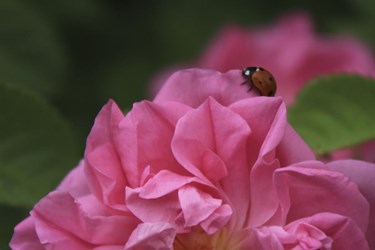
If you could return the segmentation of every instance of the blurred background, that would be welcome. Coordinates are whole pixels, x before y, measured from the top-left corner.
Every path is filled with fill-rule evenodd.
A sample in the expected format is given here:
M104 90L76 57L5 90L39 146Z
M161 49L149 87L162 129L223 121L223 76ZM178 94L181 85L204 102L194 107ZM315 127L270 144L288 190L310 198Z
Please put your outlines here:
M78 162L84 151L85 141L98 111L112 97L123 110L129 110L133 102L148 98L148 82L159 72L171 66L192 61L199 56L220 28L229 23L251 28L256 26L269 25L280 16L296 10L303 10L311 16L314 22L316 31L323 35L350 34L361 40L373 50L375 49L375 34L373 30L375 22L375 2L370 0L315 1L270 1L229 1L211 0L167 1L73 0L58 1L36 0L0 0L0 81L30 91L52 106L67 123L73 133L77 147L74 162ZM14 225L27 216L30 206L24 205L0 204L0 229L1 249L5 249L12 234ZM7 192L7 185L0 181L3 192ZM75 165L70 165L63 171L62 176Z

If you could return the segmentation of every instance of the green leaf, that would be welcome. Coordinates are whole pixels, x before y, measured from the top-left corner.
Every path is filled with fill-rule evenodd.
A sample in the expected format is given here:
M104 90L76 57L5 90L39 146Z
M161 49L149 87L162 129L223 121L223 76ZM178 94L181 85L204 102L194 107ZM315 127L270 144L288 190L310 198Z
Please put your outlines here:
M297 131L316 152L322 154L331 152L335 150L359 144L375 137L375 80L355 75L332 75L318 78L308 83L298 96L295 104L290 108L288 116L291 124Z
M45 101L35 94L30 93L12 86L0 84L0 195L0 203L17 206L30 207L43 196L50 191L52 191L65 174L73 167L77 164L75 141L73 136L68 126L55 110L50 107Z
M26 2L18 0L1 0L0 6L0 81L21 85L45 94L50 95L58 93L60 86L64 77L67 63L63 47L57 38L58 36L55 32L53 27L34 9Z

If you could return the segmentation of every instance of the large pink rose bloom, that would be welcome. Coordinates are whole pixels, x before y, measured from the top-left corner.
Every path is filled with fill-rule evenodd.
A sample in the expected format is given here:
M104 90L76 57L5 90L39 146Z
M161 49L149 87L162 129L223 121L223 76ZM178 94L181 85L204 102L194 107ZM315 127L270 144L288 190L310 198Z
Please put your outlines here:
M98 250L137 249L175 250L188 249L261 249L267 250L296 249L375 249L375 183L375 164L350 160L325 164L315 160L311 151L287 122L285 104L280 97L257 97L255 92L247 92L247 87L239 84L243 81L240 70L233 70L226 73L204 70L184 70L171 76L153 102L147 101L136 103L128 114L124 115L113 101L109 101L98 115L88 139L84 159L64 180L59 187L36 204L29 217L17 226L10 245L14 250L39 249L94 249Z

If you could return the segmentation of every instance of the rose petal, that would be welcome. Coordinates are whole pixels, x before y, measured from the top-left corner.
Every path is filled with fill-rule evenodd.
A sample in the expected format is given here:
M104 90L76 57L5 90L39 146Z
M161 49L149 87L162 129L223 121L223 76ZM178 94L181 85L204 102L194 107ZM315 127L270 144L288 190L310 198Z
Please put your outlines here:
M169 224L160 222L161 223L145 223L139 224L133 232L125 246L125 250L136 250L140 249L145 250L173 250L173 243L176 233L173 227Z
M330 212L340 214L352 218L355 223L365 232L368 226L369 204L359 191L357 186L345 176L339 173L331 171L324 167L322 167L322 163L318 162L304 162L292 166L276 170L274 179L276 189L279 195L281 203L290 204L289 210L284 212L284 217L288 213L287 221L291 221L318 213L323 212Z
M72 196L76 198L87 195L91 192L87 183L87 179L84 172L84 161L80 161L79 165L68 173L68 174L63 180L57 188L58 191L67 192L69 192Z
M64 249L61 247L70 247L68 249L87 249L87 247L94 245L124 245L127 239L138 222L136 218L131 215L122 214L121 216L108 214L102 205L92 196L84 197L79 200L74 200L72 196L66 193L56 191L51 193L44 198L36 205L31 213L36 225L36 230L42 244L47 244L52 247L59 247L59 249Z
M226 197L226 200L236 212L237 217L233 219L232 224L243 224L248 210L250 199L249 174L250 175L246 150L247 140L251 132L245 121L237 114L229 109L224 107L218 103L212 98L208 98L206 102L196 109L189 112L178 122L172 144L172 150L177 160L189 171L194 175L204 180L208 179L211 185L220 182L220 193L221 197Z
M289 232L297 236L302 242L309 238L314 238L322 243L324 248L325 243L326 245L324 249L331 249L330 245L332 245L332 249L359 249L363 250L370 249L363 233L354 221L347 217L331 213L320 213L309 217L300 219L289 224L284 228ZM316 230L322 230L319 232ZM327 236L331 239L326 238Z
M297 133L290 124L287 124L285 128L283 137L277 147L276 151L277 157L279 161L281 166L287 166L301 161L314 160L316 159L313 152L306 143Z
M186 231L183 224L179 223L177 219L181 211L180 205L179 205L177 192L173 192L166 195L162 197L155 199L144 199L140 198L140 188L132 189L128 187L126 189L126 202L129 209L133 214L143 222L148 222L153 223L162 221L170 224L175 226L175 227L178 232L182 232Z
M304 222L299 222L289 229L289 232L295 235L299 242L297 247L294 248L317 249L330 249L332 248L333 240L332 238L328 236L322 231L318 228L314 226Z
M252 132L248 139L248 145L249 165L254 167L252 167L248 182L251 186L251 203L250 216L247 223L253 226L257 226L262 225L273 216L278 208L278 204L276 192L273 187L273 172L280 166L276 155L276 149L283 137L287 123L285 106L280 98L259 97L240 101L231 105L231 109L241 115L251 128Z
M246 249L269 250L283 250L285 249L280 241L273 231L264 230L255 228L254 229L250 231L246 245L247 248L243 248Z
M260 156L260 150L268 134L271 134L272 141L268 140L269 142L263 146L263 154L266 154L274 148L280 141L284 133L286 121L285 108L281 98L257 97L259 98L251 98L239 101L229 106L230 109L241 116L247 123L251 130L251 135L248 139L248 145L249 165L253 165ZM276 131L276 133L270 133L271 127L276 127L272 130L280 129L280 131Z
M370 213L368 229L366 235L370 245L370 249L375 249L375 193L375 164L360 161L352 160L343 160L339 161L335 161L327 164L327 167L332 170L342 173L349 178L349 179L357 184L360 191L368 201L370 205Z
M211 235L215 233L219 230L221 229L227 224L233 213L233 212L230 206L226 204L224 204L216 209L209 217L202 222L200 224L203 229L207 234Z
M36 234L34 221L32 217L29 217L23 221L16 226L14 234L10 242L10 245L11 249L16 250L28 250L32 249L35 250L43 250L45 249L43 245L41 243L39 239L37 234Z
M221 73L216 71L195 69L188 69L179 71L173 74L165 83L154 100L154 102L159 103L167 101L174 101L186 104L195 108L201 105L208 97L212 97L222 105L227 106L236 101L254 96L260 95L254 91L248 92L247 93L248 87L240 84L246 80L242 75L241 70L232 70L225 73Z
M223 160L215 153L209 149L205 149L207 150L203 150L203 152L201 156L201 170L207 178L213 182L217 182L226 177L228 173L227 170L226 166Z
M97 198L110 208L126 211L124 204L124 187L126 184L125 176L120 163L117 149L115 139L118 133L118 125L124 116L116 104L110 100L102 109L95 120L94 125L87 140L87 144L85 152L85 171L90 188Z
M174 131L175 125L179 118L186 113L189 108L183 104L175 103L156 104L146 101L134 105L133 109L129 112L125 119L121 122L120 127L121 131L117 138L119 142L118 148L121 153L121 159L123 168L127 175L129 186L134 188L139 186L142 173L146 167L150 167L150 173L157 173L163 169L167 169L182 175L187 174L176 161L172 153L170 144Z
M188 227L194 226L198 224L210 216L215 210L221 206L222 202L221 200L213 198L213 197L206 193L201 191L194 187L189 185L183 187L179 189L178 194L179 199L181 207L185 221L185 226Z
M116 150L112 144L107 143L97 147L92 151L86 152L85 161L85 171L90 184L91 189L98 199L111 208L122 211L126 211L124 196L124 188L126 181L123 172L122 172L120 163L117 156Z
M170 193L197 179L193 177L191 177L178 175L174 173L167 170L162 170L148 181L144 186L140 188L140 192L139 194L141 198L146 199L151 199L158 198Z
M175 135L172 142L172 149L174 154L177 159L185 168L196 176L204 179L208 179L215 183L227 175L228 171L225 162L231 158L234 158L234 154L237 153L237 147L241 147L245 142L244 138L250 133L249 129L241 118L236 114L219 104L214 99L209 98L204 104L197 109L190 112L179 121L176 127ZM245 160L243 155L237 154L235 155Z
M109 100L108 102L102 109L97 116L94 123L93 127L87 140L86 151L90 151L99 146L104 144L113 142L114 135L117 135L118 123L125 117L117 105L113 100Z

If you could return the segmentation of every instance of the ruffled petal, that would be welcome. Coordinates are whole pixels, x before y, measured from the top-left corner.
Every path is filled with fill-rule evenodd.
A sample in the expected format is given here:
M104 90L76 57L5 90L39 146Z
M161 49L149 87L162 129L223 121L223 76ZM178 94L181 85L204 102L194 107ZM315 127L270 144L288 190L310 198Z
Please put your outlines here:
M178 192L179 200L184 218L185 223L185 227L190 227L194 226L198 224L211 215L215 210L221 206L222 201L214 198L208 194L203 192L192 186L188 186L181 187Z
M140 180L145 168L149 167L151 173L157 173L163 169L167 169L179 174L186 174L186 172L182 169L173 156L170 145L176 124L179 118L185 114L190 108L180 103L171 103L157 104L146 101L135 104L133 108L121 123L120 126L121 131L117 138L119 142L118 148L121 153L121 157L122 165L127 176L129 186L133 188L140 186Z
M243 224L248 210L250 199L250 185L249 178L250 174L246 150L247 150L247 140L250 135L251 131L247 123L235 112L223 106L210 97L199 107L189 112L177 123L174 137L172 143L172 149L175 156L181 165L194 175L209 183L206 185L221 186L217 190L222 198L234 209L237 216L232 221L233 224Z
M237 148L243 147L246 138L250 132L248 127L241 117L233 112L217 103L214 99L209 98L204 104L197 109L193 110L186 115L178 122L172 144L173 153L182 166L194 175L203 179L207 179L214 183L229 175L226 163L235 158L235 156L242 158L242 164L244 164L246 159Z
M144 186L140 188L140 197L144 199L151 199L158 198L177 190L183 186L196 180L197 182L197 178L193 177L185 176L178 175L174 173L167 170L162 170L149 180Z
M207 234L211 235L217 232L218 230L223 228L228 222L231 219L233 212L232 208L229 205L225 204L219 207L212 213L211 213L209 217L200 223L200 224L203 229Z
M375 249L375 193L375 164L361 161L353 160L343 160L339 161L335 161L327 164L327 167L332 170L342 173L346 176L352 181L357 184L360 191L368 201L370 206L370 213L368 229L366 235L370 245L370 249Z
M126 181L122 172L120 163L116 155L114 145L107 143L96 148L92 151L86 153L85 160L85 171L90 184L91 189L93 192L102 203L115 210L126 211L124 196L124 188L126 185Z
M179 203L178 198L177 192L173 192L166 195L162 197L155 199L144 199L140 197L140 188L132 189L128 187L126 190L126 199L127 205L130 211L138 218L143 222L148 223L164 222L173 225L178 232L186 232L186 229L184 227L184 223L178 220L181 210Z
M102 109L95 120L94 125L88 137L85 153L85 171L90 188L97 198L104 204L110 208L117 210L126 211L126 208L124 204L124 187L127 183L121 164L116 146L116 140L118 133L118 124L124 117L121 111L115 103L110 100Z
M12 250L43 250L45 249L43 245L41 243L36 232L35 228L34 219L31 217L29 217L23 221L16 226L14 232L14 234L9 244Z
M249 136L247 144L248 144L247 155L249 155L249 166L254 165L259 158L264 158L269 152L273 152L273 150L283 137L286 124L286 112L285 105L281 98L257 97L259 98L251 98L239 101L229 106L230 109L241 116L247 123L251 130L251 136ZM274 154L269 157L271 161L275 156ZM263 149L262 155L260 155L261 146ZM269 138L265 144L265 142L267 135Z
M125 250L138 250L140 249L145 250L173 250L173 243L176 233L173 227L166 223L161 222L157 223L145 223L139 224L133 232L125 246Z
M276 170L274 178L276 189L279 195L280 203L289 208L284 210L284 216L287 216L287 222L289 222L318 213L325 212L337 213L352 219L364 233L367 230L369 214L369 204L360 192L355 184L342 174L328 170L321 162L305 162L288 167Z
M56 191L51 193L44 198L36 205L31 213L35 223L37 234L42 244L53 248L64 249L88 249L94 245L124 245L127 239L139 221L133 215L110 215L105 209L92 195L75 200L70 194Z
M227 205L222 205L222 200L215 198L210 194L201 190L199 187L202 185L197 178L180 176L167 171L162 171L146 182L145 186L135 189L127 188L126 193L126 201L130 211L143 222L153 222L164 221L174 226L179 233L190 231L192 227L201 224L203 229L207 229L211 234L215 232L225 225L232 213L232 209Z
M370 249L363 232L361 230L353 220L347 217L338 214L328 213L321 213L292 222L285 227L286 231L291 234L296 236L300 246L309 249L316 249L320 248L325 249L359 249L368 250Z
M248 163L251 169L251 173L247 180L250 184L251 196L251 202L250 217L247 223L253 226L263 225L267 221L275 214L278 208L278 202L276 192L273 186L273 173L280 165L276 149L284 135L287 123L286 118L286 111L285 106L280 98L259 97L237 102L230 106L230 109L241 115L243 119L247 122L252 132L248 138L247 147Z

